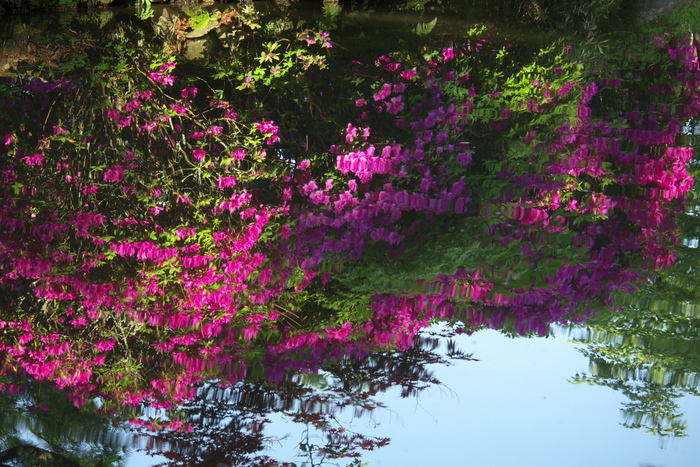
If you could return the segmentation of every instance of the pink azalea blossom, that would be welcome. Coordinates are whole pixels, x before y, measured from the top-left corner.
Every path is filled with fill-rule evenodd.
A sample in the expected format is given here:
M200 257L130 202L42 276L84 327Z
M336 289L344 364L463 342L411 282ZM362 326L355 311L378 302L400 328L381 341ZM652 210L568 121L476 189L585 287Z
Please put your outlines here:
M23 158L24 161L27 165L32 166L41 166L43 163L43 157L41 154L37 153L32 156L27 156Z
M174 104L170 107L178 114L183 115L187 113L187 108L182 105L178 104Z
M121 165L116 165L106 170L103 176L103 180L106 182L120 182L124 181L125 167Z
M203 159L207 152L201 149L196 149L192 151L192 155L195 160L200 161Z

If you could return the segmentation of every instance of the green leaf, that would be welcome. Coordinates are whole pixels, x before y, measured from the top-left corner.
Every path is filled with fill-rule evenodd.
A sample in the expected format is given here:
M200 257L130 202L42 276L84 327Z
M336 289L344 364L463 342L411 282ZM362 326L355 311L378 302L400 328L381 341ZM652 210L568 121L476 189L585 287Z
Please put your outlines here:
M420 23L416 26L415 31L416 34L421 37L425 37L431 33L437 24L438 18L436 17L431 21L427 23Z

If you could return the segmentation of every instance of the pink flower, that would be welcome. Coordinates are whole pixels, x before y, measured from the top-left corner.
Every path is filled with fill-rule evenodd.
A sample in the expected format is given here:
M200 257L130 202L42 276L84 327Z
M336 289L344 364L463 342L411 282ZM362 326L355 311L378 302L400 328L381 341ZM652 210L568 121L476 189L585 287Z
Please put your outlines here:
M217 179L218 184L218 188L222 189L223 188L232 187L236 186L236 178L234 177L222 177Z
M387 112L393 115L396 115L404 109L405 105L402 101L401 95L391 98L390 102L386 106Z
M32 156L27 156L23 158L24 162L28 165L31 166L41 166L43 163L43 157L42 155L37 153Z
M246 157L246 153L245 150L241 149L237 149L235 152L230 155L230 157L237 161L237 160L241 160L245 158Z
M174 104L170 106L177 114L184 115L187 111L186 107L183 106L179 104Z
M417 75L417 71L415 69L411 70L405 71L400 74L400 77L407 80L411 80Z
M205 151L201 149L195 149L197 150L193 150L192 154L194 159L198 161L201 161L204 157L206 155L206 151Z
M19 341L20 344L25 344L33 340L34 336L33 333L27 333L20 336Z
M346 143L350 144L354 142L355 135L356 137L358 133L358 128L354 127L351 123L348 123L348 125L346 129L346 135L345 139Z
M83 327L87 325L88 323L86 319L82 317L81 317L71 321L69 323L75 327Z
M124 175L125 167L121 165L117 165L112 167L105 172L102 179L106 182L120 182L124 181Z
M155 343L151 345L157 350L162 351L171 351L175 348L175 344L171 342L165 342L163 343Z
M448 48L443 49L442 55L443 55L445 61L452 59L455 57L454 50L454 48L450 47Z
M133 116L129 115L122 120L118 123L118 125L120 128L124 128L131 125L132 117Z
M391 93L393 88L391 84L385 83L384 84L381 91L374 95L373 98L376 101L382 101L386 99Z
M114 340L111 340L107 341L96 342L95 346L98 351L107 351L112 350L115 345L115 341Z
M98 186L91 186L85 185L84 187L83 185L82 191L83 195L85 195L96 194L98 190Z
M151 122L144 125L143 124L142 130L151 132L155 130L157 127L157 123L155 122Z
M196 97L198 90L196 87L188 87L190 88L185 88L181 91L181 95L183 99L187 99L191 96L192 97Z
M119 110L117 109L110 109L105 112L105 116L110 119L116 122L119 121L121 114Z
M267 144L272 144L279 141L278 130L279 132L279 127L275 125L273 121L265 121L261 122L257 122L255 125L258 130L269 139L265 140Z

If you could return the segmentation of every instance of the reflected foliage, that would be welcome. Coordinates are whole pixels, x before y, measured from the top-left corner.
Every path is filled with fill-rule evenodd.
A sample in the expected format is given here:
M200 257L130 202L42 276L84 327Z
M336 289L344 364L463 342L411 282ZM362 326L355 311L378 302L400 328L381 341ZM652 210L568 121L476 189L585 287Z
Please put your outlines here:
M193 429L189 432L168 431L159 433L145 432L137 436L137 446L153 454L159 454L170 460L162 466L211 466L220 462L226 465L272 465L270 457L255 455L263 448L283 441L263 436L268 414L283 414L289 421L306 427L298 445L299 457L308 459L311 465L331 465L339 459L360 459L362 450L373 450L387 444L390 439L370 437L351 430L343 420L369 418L373 412L385 408L375 397L389 390L400 388L402 397L414 397L422 390L440 383L426 365L450 365L455 359L471 361L471 356L455 348L449 333L434 336L418 335L412 347L402 352L378 352L364 358L343 358L329 364L316 373L296 373L277 384L247 382L228 388L222 387L214 382L205 384L200 387L195 398L177 408L183 418Z
M42 466L117 467L122 466L130 450L128 431L116 425L104 414L99 414L97 407L93 404L77 409L62 392L40 383L25 386L25 390L13 393L6 391L0 392L0 448L0 465L35 467Z
M700 285L697 274L697 266L700 260L697 241L700 236L700 225L697 215L697 186L685 212L678 219L683 234L677 250L677 260L671 267L657 274L653 279L641 284L638 291L631 295L618 297L617 303L622 307L622 311L600 314L587 324L585 332L574 332L577 341L588 345L581 351L590 359L590 375L576 375L574 382L602 385L618 390L631 400L623 406L624 426L640 429L659 436L662 443L665 438L687 436L688 422L679 410L678 399L684 396L698 396L700 387ZM697 171L696 160L690 166Z
M378 406L371 397L397 383L407 396L434 382L424 365L440 361L426 340L414 346L414 337L433 321L461 322L468 330L490 327L521 334L545 334L551 323L581 322L612 305L612 294L666 278L651 275L675 263L679 216L693 180L687 166L692 154L681 129L700 109L697 43L691 38L640 32L631 45L646 44L640 52L630 55L622 43L599 54L558 42L542 48L485 37L478 27L450 37L437 34L439 23L413 25L380 52L349 47L365 30L324 27L341 21L341 11L326 2L320 20L300 20L282 1L265 10L245 1L229 9L161 8L136 16L121 14L75 15L35 36L40 46L0 87L0 245L0 387L19 394L38 382L65 392L74 406L87 407L99 397L104 412L118 414L142 429L145 448L163 453L177 466L272 462L255 454L269 441L263 434L264 414L274 410L321 432L324 445L299 444L313 462L358 455L388 442L349 432L337 423L333 407L369 412ZM629 424L652 423L674 407L654 389L635 391ZM650 421L634 414L653 409Z

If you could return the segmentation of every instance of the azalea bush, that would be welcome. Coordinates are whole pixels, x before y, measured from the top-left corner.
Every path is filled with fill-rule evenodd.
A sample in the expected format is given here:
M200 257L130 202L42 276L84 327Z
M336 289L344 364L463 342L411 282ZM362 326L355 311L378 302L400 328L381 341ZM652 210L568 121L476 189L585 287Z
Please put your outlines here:
M693 151L674 144L684 121L698 112L696 44L667 37L653 39L645 56L616 55L587 68L565 44L556 44L515 66L518 48L473 37L429 49L398 52L350 62L341 74L330 34L317 30L279 41L250 42L249 59L216 69L211 78L190 75L175 57L147 47L135 49L124 32L110 37L113 54L99 56L99 74L3 81L0 146L0 281L2 385L13 392L30 380L49 381L79 404L101 395L109 412L145 404L167 410L195 396L197 384L209 379L229 387L246 378L282 382L290 370L315 370L339 357L364 357L373 349L407 349L416 333L436 318L462 322L469 328L510 326L519 333L545 333L550 322L580 321L610 304L613 290L628 290L651 269L672 264L677 233L674 219L693 180L684 168ZM175 415L159 427L183 428ZM630 110L615 114L607 104L614 101Z

